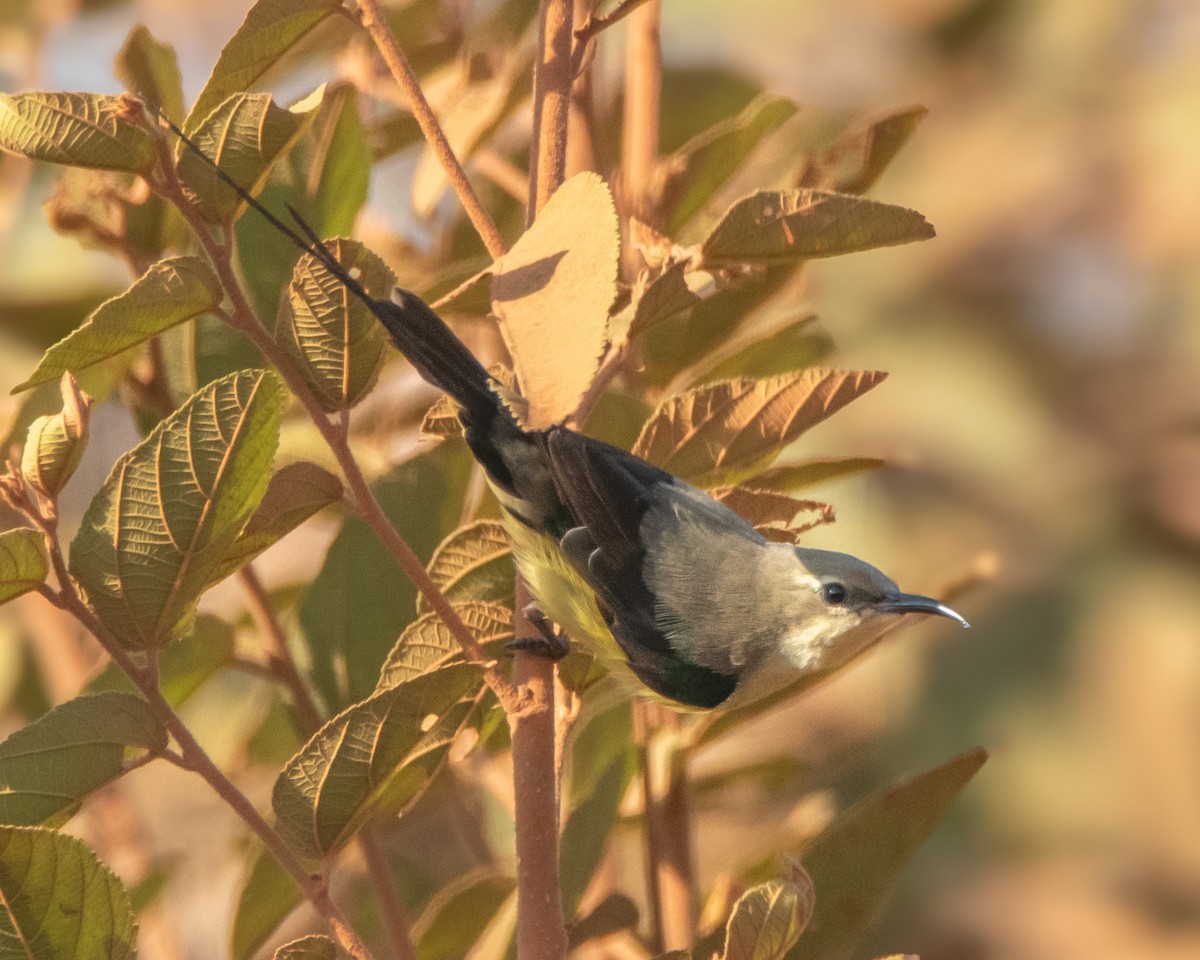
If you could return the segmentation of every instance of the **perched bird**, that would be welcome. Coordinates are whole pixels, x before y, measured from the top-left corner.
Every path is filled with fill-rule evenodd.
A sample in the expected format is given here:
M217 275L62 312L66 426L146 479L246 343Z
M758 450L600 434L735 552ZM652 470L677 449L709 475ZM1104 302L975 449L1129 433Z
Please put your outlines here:
M468 443L502 505L516 563L543 615L616 672L631 675L654 694L678 705L701 709L750 700L806 673L837 666L868 645L901 614L936 614L969 625L957 612L933 598L901 592L884 573L851 555L769 542L742 517L697 488L626 451L562 426L526 431L503 403L502 388L435 312L415 294L397 288L389 302L370 297L293 210L303 238L218 169L244 200L327 268L372 311L422 377L455 400ZM543 638L524 638L517 643L554 650L551 631Z

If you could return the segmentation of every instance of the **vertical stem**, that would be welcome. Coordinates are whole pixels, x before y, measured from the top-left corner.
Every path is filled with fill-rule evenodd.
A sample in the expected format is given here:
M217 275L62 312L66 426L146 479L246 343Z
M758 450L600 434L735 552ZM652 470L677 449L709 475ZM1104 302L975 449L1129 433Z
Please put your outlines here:
M671 734L678 729L679 719L677 714L663 709L663 735L651 737L650 759L652 766L652 782L656 785L652 805L660 829L658 855L655 865L661 902L663 949L668 951L688 948L693 940L696 924L693 896L690 802L687 779L687 755Z
M652 223L654 213L647 208L648 195L658 157L662 65L660 43L660 0L651 0L632 12L628 18L626 85L624 105L623 178L623 193L627 212Z
M573 8L572 0L542 0L539 27L539 41L534 77L534 136L531 149L529 223L565 179L568 125L572 79L571 67Z
M650 949L654 954L663 950L663 932L662 899L660 891L660 879L657 866L661 858L661 827L657 819L658 807L654 800L655 791L650 754L650 715L654 705L644 701L634 701L632 712L634 739L638 746L643 805L644 874L651 915Z
M374 823L367 823L359 832L358 841L366 863L367 871L379 896L384 918L396 960L416 960L417 956L410 925L399 899L399 894L395 886L383 839Z

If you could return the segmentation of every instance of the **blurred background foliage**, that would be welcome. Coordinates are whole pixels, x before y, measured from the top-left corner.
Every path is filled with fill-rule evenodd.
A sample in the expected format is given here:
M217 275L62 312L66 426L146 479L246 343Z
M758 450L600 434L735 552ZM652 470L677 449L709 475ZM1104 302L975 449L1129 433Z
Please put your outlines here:
M838 522L808 534L807 543L849 550L894 573L906 588L930 593L980 573L991 579L958 602L975 627L968 635L936 622L908 630L817 691L698 757L698 854L703 886L777 848L780 830L809 834L849 798L980 743L993 758L902 879L875 945L935 958L1180 958L1200 955L1200 227L1200 5L1183 0L665 0L664 152L766 89L805 105L788 128L798 144L883 109L920 102L930 114L872 194L922 211L939 231L936 241L812 264L802 305L815 313L840 365L891 371L888 382L803 439L805 455L878 455L888 466L808 492L837 506ZM159 763L121 788L138 816L107 816L104 833L73 823L105 861L158 897L174 924L143 923L147 957L172 943L199 957L217 918L228 918L244 873L233 822L182 774ZM244 0L18 1L0 4L0 89L118 90L110 59L136 22L178 47L189 101L247 6ZM129 281L124 265L49 231L41 206L59 170L0 159L0 385L19 383L46 347ZM191 699L185 712L207 748L265 795L276 768L290 753L283 719L256 679L232 672ZM68 662L74 627L28 598L0 613L0 694L6 732L64 695L86 665ZM433 240L477 253L444 195L419 222L407 202L418 151L405 148L377 165L359 232L390 260L448 262ZM384 467L411 445L415 423L391 409L421 410L431 397L394 368L359 419L362 446ZM478 861L473 847L504 817L433 792L421 827L446 819L442 857L419 882L438 887ZM139 436L126 412L98 407L90 451L65 501L81 509L115 457ZM273 590L294 592L314 576L335 527L329 521L264 564ZM717 774L748 759L787 756L804 776L726 783ZM596 98L601 113L620 116L613 101L619 29L600 43ZM228 618L242 599L223 587L205 602ZM746 180L760 183L780 158L759 155ZM179 862L162 892L151 885L176 855ZM636 886L636 837L629 830L629 882ZM474 42L502 37L505 24L491 24ZM0 434L19 413L6 397ZM401 117L389 148L406 142ZM598 153L617 149L600 134Z

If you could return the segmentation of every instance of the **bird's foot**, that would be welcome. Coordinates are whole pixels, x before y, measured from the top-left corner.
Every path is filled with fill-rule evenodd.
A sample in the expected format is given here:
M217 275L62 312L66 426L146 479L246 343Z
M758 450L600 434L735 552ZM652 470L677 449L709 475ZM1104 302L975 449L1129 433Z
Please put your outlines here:
M536 605L530 603L522 611L523 617L538 631L537 635L518 637L506 644L506 649L513 651L520 650L553 661L562 660L569 652L569 644L565 635L559 632Z

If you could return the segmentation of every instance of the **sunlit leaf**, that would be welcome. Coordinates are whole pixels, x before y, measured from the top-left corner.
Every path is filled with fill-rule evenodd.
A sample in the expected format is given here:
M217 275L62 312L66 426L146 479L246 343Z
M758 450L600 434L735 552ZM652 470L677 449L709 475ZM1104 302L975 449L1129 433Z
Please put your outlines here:
M510 543L501 523L483 519L456 530L439 545L430 562L428 572L435 583L449 600L456 603L471 601L502 601L513 595L513 568ZM423 596L418 596L417 613L428 613L431 609Z
M469 955L473 946L516 889L516 879L487 868L467 874L439 890L413 925L413 938L416 944L418 960L458 960Z
M231 960L249 960L270 937L282 922L301 902L302 897L294 879L269 852L262 851L255 860L239 896L235 911L230 946Z
M0 827L0 941L5 944L6 955L21 960L135 960L136 929L128 894L115 875L97 860L94 854L78 839L38 827Z
M817 501L795 499L783 493L757 489L750 486L721 487L711 491L712 496L749 521L764 537L775 542L797 543L799 535L819 525L833 522L835 517L833 506ZM798 519L803 512L804 519Z
M63 398L63 409L59 413L38 418L30 427L22 457L21 472L30 484L50 497L56 497L73 474L84 451L88 432L90 399L79 388L73 377L68 373L63 375L60 387Z
M284 396L278 376L264 371L240 371L207 386L158 426L143 442L120 459L88 509L70 551L70 569L97 615L127 648L160 647L188 629L197 598L210 583L266 489L276 446Z
M458 417L458 407L447 395L443 395L427 410L421 421L420 431L423 435L433 438L442 439L449 436L460 436L463 432L462 424ZM515 384L515 373L504 364L492 364L488 369L490 375L506 388L513 389Z
M273 955L273 960L336 960L337 956L336 946L332 940L322 935L309 935L280 946Z
M442 619L434 613L427 613L408 626L394 646L382 668L376 692L389 689L441 666L461 656L461 648ZM463 623L480 644L486 646L511 639L513 632L513 614L510 608L495 603L470 602L456 605L455 609Z
M232 223L245 204L235 191L220 178L212 163L251 194L260 190L274 163L301 135L314 118L321 90L290 109L284 109L274 104L269 94L236 93L222 102L200 122L191 135L193 142L212 164L181 143L177 147L177 168L180 179L191 193L198 212L207 221L220 224Z
M325 410L332 412L348 410L372 389L385 359L387 344L386 330L363 302L349 292L340 279L312 255L304 254L297 263L276 323L275 337L294 356ZM372 297L386 299L396 284L396 277L377 255L355 240L334 239L326 245L336 259Z
M235 33L225 45L205 85L192 108L184 128L188 134L194 134L209 113L230 96L248 90L300 40L319 24L342 6L340 0L257 0Z
M416 796L432 777L482 689L482 670L474 664L453 664L401 683L347 709L326 724L289 762L277 780L271 799L281 833L302 853L320 858L344 844L371 814L395 813Z
M172 120L177 123L183 119L184 105L181 75L175 50L169 43L162 43L155 39L146 27L139 24L132 29L115 59L114 73L129 92L143 98L147 103L160 109Z
M700 270L689 260L672 260L655 273L643 275L635 286L632 296L631 313L625 338L632 340L658 324L679 314L700 302L709 291L715 288L715 279L709 271Z
M0 604L39 587L45 581L49 568L45 539L40 532L27 528L17 528L0 533Z
M876 469L885 463L882 459L867 457L835 458L813 459L795 463L775 466L756 474L752 483L756 488L765 490L794 491L810 486Z
M73 166L144 173L154 167L155 149L150 134L129 118L133 107L121 98L99 94L34 92L12 95L0 93L0 148L32 159Z
M797 107L788 98L765 94L756 98L737 115L718 122L671 154L661 159L662 181L656 188L667 215L665 231L673 235L710 200L765 136L795 114Z
M765 191L744 198L733 205L700 246L703 262L708 265L735 264L765 264L828 257L931 238L935 235L932 226L916 211L859 197L811 189L799 189L788 191Z
M127 693L103 693L75 698L56 707L0 743L0 824L32 825L46 822L72 810L89 794L125 773L123 762L127 746L159 751L167 746L167 734L144 699Z
M740 378L706 385L671 398L662 403L643 428L633 452L677 475L691 478L752 468L771 458L797 437L882 381L887 374L874 371L842 371L815 368L765 379Z
M947 813L955 799L987 759L986 751L977 749L954 758L943 765L855 805L807 845L800 856L817 892L817 905L810 924L788 957L792 960L820 957L824 960L846 960L857 955L859 947L885 903L899 871Z
M17 392L60 377L66 371L78 371L129 349L174 326L211 311L221 303L223 295L219 282L206 262L197 257L179 257L154 264L124 292L100 305L82 325L47 351L30 377L12 390Z
M619 244L615 207L607 185L594 173L581 173L567 181L542 209L533 225L498 262L492 284L493 310L501 320L501 331L513 360L521 391L529 403L528 424L537 429L560 421L575 410L597 371L608 333L608 313L615 297Z
M814 895L812 882L804 872L797 870L791 880L776 879L747 891L736 903L728 922L723 960L782 960L801 935L813 913Z
M284 466L273 475L260 502L213 576L214 583L229 575L288 534L325 507L342 499L342 485L338 478L321 467L306 461L300 461Z

